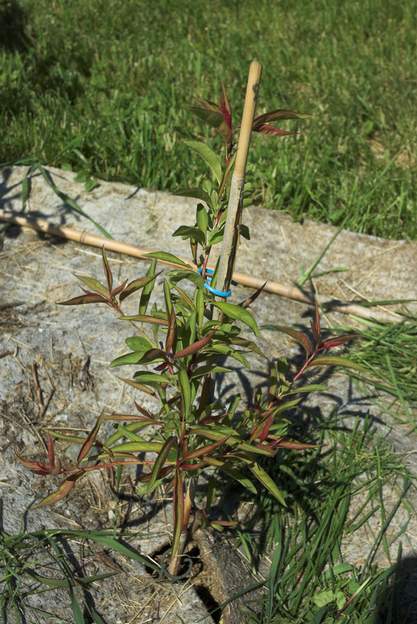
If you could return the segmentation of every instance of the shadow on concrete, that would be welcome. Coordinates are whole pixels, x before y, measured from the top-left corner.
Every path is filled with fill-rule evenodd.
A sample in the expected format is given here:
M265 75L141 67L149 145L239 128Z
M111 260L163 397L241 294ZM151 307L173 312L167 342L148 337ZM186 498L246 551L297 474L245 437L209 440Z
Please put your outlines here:
M379 590L376 605L375 618L373 624L417 624L417 556L409 556L400 560L393 568L383 587Z

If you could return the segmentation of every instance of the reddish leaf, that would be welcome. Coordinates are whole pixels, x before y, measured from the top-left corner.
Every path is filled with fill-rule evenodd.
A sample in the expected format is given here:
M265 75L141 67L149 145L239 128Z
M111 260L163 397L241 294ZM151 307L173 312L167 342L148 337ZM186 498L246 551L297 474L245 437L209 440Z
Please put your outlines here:
M278 109L280 110L271 111L260 115L255 118L253 125L255 129L260 125L279 119L285 119L283 120L294 119L298 119L304 116L290 110Z
M222 91L219 108L222 115L225 123L230 132L232 132L232 118L231 107L229 102L224 84L222 84Z
M81 448L78 455L77 460L78 464L87 456L91 449L94 443L101 424L100 419L97 419L95 425L88 435Z
M85 294L62 302L56 302L60 305L78 305L94 303L104 303L109 304L108 300L104 297L100 295L90 292L86 292Z
M136 279L132 281L126 286L124 290L120 296L120 301L122 301L129 296L138 290L144 287L148 284L154 280L159 276L161 272L160 272L155 275L146 276Z
M262 428L258 435L254 437L255 440L257 436L261 442L265 441L268 436L271 427L273 422L274 417L274 413L271 413L267 418L264 423Z
M154 361L160 359L166 360L168 356L166 352L160 349L154 348L152 348L145 352L142 356L140 360L141 364L153 362Z
M238 525L238 521L226 520L217 520L210 522L213 527L219 526L220 527L230 527L234 528Z
M165 350L168 354L172 354L175 341L176 333L176 314L173 306L170 314L168 327L165 346Z
M168 326L168 320L160 318L149 315L141 314L136 315L128 316L124 315L120 317L121 320L138 321L159 325Z
M174 355L174 359L186 357L195 353L202 349L205 346L210 343L213 338L215 332L213 331L208 334L199 340L179 351Z
M54 440L50 434L48 432L47 443L47 449L48 463L50 468L54 470L55 464L55 450L54 446L55 446Z
M135 406L139 413L151 420L155 420L155 417L147 410L142 406L140 405L135 401Z
M71 491L74 487L76 482L84 473L82 470L70 476L64 481L61 484L57 490L42 500L31 508L34 509L44 506L51 505L55 504L67 496Z
M139 382L137 382L133 380L125 378L119 378L121 377L117 378L119 379L125 383L151 396L155 397L156 393L147 386Z
M230 104L227 95L224 85L222 83L222 92L220 100L219 108L223 118L223 122L219 129L219 130L224 137L227 147L227 157L229 157L232 149L233 143L233 135L232 116Z
M195 471L200 469L208 465L208 462L203 460L203 461L194 464L185 462L181 464L181 469L185 471Z
M250 306L257 299L264 289L267 283L267 281L265 281L256 291L244 300L238 304L242 307L246 308Z
M320 310L318 305L316 302L315 309L314 318L311 324L312 331L315 344L318 344L320 341L321 331Z
M355 335L342 335L331 338L325 340L320 343L320 348L327 350L343 345L350 341L358 337Z
M112 291L113 285L113 277L112 273L107 256L104 246L102 248L102 255L104 267L109 293Z
M150 424L160 424L160 421L158 421L152 417L139 414L133 414L111 413L101 416L101 420L108 421L145 422L147 422Z
M29 460L23 457L16 453L16 457L21 464L33 472L40 475L45 476L50 474L49 466L40 462Z
M273 326L274 328L287 334L290 336L303 347L309 357L313 352L313 346L310 340L307 335L290 327L284 326Z
M199 457L211 454L212 452L227 441L228 435L220 440L214 443L197 449L188 453L184 454L184 460L188 460L195 459Z
M299 134L298 132L290 131L275 127L270 124L262 124L253 129L256 133L257 132L268 135L281 136L279 137L295 135Z
M224 118L222 113L220 110L218 105L212 102L199 98L197 98L194 105L191 106L191 111L197 116L211 126L215 128L219 128L223 122Z
M296 450L301 450L311 448L317 448L318 445L314 444L303 443L294 441L288 440L282 438L271 443L271 447L276 448L284 448Z
M120 294L119 293L123 292L126 287L128 280L123 281L120 285L116 287L111 291L111 296L114 297L115 297Z
M351 368L358 371L362 373L366 373L367 371L365 367L344 357L328 355L320 356L315 358L310 362L308 364L307 368L319 367L324 366L338 366L344 368Z

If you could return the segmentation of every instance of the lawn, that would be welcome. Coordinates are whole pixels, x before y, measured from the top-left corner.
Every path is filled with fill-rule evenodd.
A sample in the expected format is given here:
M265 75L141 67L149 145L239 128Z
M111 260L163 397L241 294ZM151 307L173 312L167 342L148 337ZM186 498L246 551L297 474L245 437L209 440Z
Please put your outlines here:
M416 116L417 94L415 72L417 14L413 0L371 0L344 2L325 0L267 2L263 0L230 1L171 0L88 0L36 0L1 0L0 25L5 34L0 55L0 116L3 132L0 153L0 162L31 159L52 165L65 166L105 179L127 181L142 187L174 190L194 183L203 166L191 157L181 138L199 135L204 130L189 109L195 95L216 100L223 80L239 117L249 60L256 56L265 67L258 111L288 107L312 115L307 121L286 124L302 130L300 137L279 140L254 137L249 178L254 187L254 200L273 209L285 210L298 219L308 217L376 235L395 238L416 236Z

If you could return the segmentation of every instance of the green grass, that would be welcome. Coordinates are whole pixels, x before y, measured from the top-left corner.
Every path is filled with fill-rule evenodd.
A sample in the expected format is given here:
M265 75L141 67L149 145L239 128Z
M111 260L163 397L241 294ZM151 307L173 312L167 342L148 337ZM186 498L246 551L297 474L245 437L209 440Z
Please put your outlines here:
M417 405L417 383L416 379L417 361L417 321L411 319L395 324L380 325L376 323L362 321L362 328L359 328L359 339L350 353L350 358L361 364L375 381L375 386L394 398L394 406L397 417L401 415L411 425L416 426L414 411Z
M356 423L352 431L342 431L336 417L326 424L331 429L322 435L322 441L332 448L330 452L322 447L315 452L292 459L297 477L293 482L293 503L287 510L278 512L269 497L261 496L257 502L257 532L245 536L245 549L256 564L260 543L266 544L271 553L269 573L266 583L262 612L251 620L256 624L378 624L412 623L408 618L404 595L399 595L394 583L395 575L400 576L395 554L390 566L377 565L376 558L382 552L389 553L394 531L389 532L391 522L405 501L406 493L412 485L401 460L376 433L370 422ZM374 540L369 540L366 546L354 536L370 522L374 528ZM386 495L390 490L397 493L387 505ZM276 478L282 481L281 466L276 468ZM406 533L407 527L404 523L397 533ZM351 544L356 541L357 546L352 551ZM259 539L259 530L264 538Z
M55 166L69 165L74 169L106 179L126 181L144 187L172 190L194 183L203 167L181 143L181 137L196 135L203 130L187 110L194 95L216 99L223 79L239 117L249 61L256 56L264 66L259 111L287 106L313 115L309 121L301 122L304 134L296 140L254 136L249 177L255 185L258 200L268 207L287 211L298 219L308 217L336 224L355 230L388 237L416 237L416 199L417 94L415 72L417 15L414 0L363 1L301 0L274 2L262 0L204 2L200 0L110 0L72 0L19 0L25 15L17 18L14 36L6 8L16 2L3 0L0 4L0 26L10 26L0 54L0 116L2 128L0 159L4 163L28 157Z

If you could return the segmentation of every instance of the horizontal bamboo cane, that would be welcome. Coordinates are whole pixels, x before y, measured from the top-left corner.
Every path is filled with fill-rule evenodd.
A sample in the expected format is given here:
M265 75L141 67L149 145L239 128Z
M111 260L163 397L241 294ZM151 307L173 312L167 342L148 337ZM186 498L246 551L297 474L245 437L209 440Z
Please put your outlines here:
M264 291L305 304L314 305L316 300L321 306L326 306L333 311L385 323L399 321L402 317L394 312L371 309L355 304L349 304L327 297L319 296L314 299L310 299L298 288L284 285L272 280L267 280L249 276L238 272L233 272L233 281L249 288L260 289L265 283ZM54 225L43 219L23 217L0 210L0 221L32 229L47 234L80 243L89 246L100 248L147 261L152 260L146 255L156 250L135 247L136 246L111 239L108 239L69 227ZM162 264L181 269L181 265L162 260L157 260ZM192 269L197 269L194 264L180 258L185 263Z

